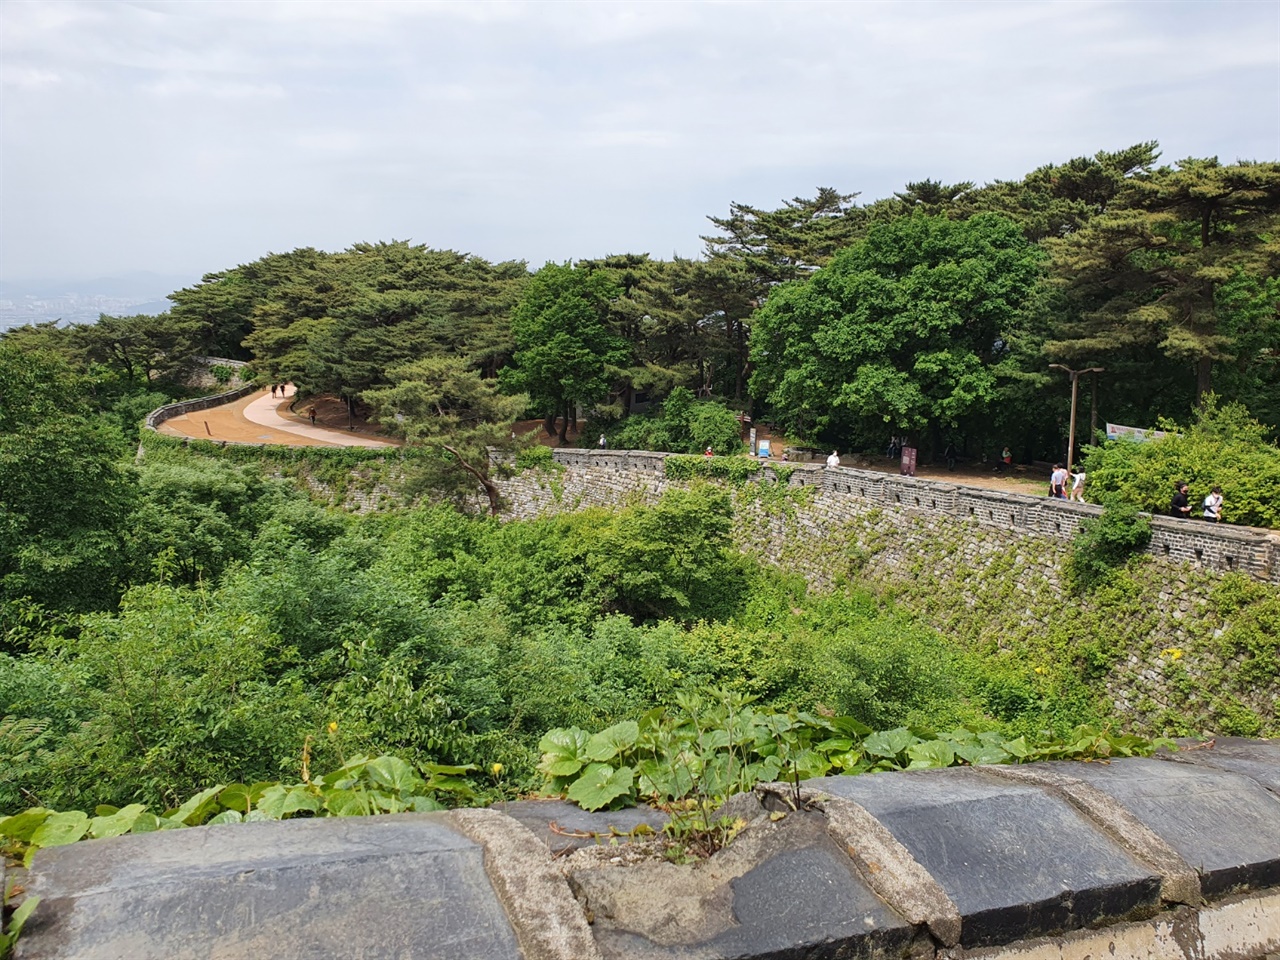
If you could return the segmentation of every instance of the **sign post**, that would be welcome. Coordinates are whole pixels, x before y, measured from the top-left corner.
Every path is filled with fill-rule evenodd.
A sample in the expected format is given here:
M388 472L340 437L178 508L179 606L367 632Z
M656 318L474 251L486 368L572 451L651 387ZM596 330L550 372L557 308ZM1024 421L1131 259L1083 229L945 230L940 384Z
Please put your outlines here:
M913 447L902 447L900 469L901 475L915 477L917 454L917 448Z

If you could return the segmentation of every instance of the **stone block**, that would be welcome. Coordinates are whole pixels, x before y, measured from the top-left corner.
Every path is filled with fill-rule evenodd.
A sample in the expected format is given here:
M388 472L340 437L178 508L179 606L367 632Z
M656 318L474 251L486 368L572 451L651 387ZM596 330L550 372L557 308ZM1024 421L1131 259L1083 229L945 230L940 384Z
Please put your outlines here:
M578 866L573 860L591 852L583 850L569 857L570 882L594 921L594 933L602 955L610 960L684 960L753 957L787 960L839 957L851 960L906 956L918 933L868 891L847 855L828 837L825 818L819 813L794 813L777 822L760 816L725 849L693 866L656 861L618 866L593 862Z
M1280 740L1265 741L1228 737L1217 737L1210 746L1201 746L1189 740L1183 745L1189 749L1159 753L1159 759L1221 770L1251 778L1271 791L1275 795L1280 796Z
M1004 782L969 768L888 773L855 777L832 777L806 782L809 789L854 801L876 817L933 877L956 906L962 918L962 947L994 945L1107 922L1132 915L1153 914L1159 909L1160 878L1113 843L1069 804L1041 789Z
M450 826L447 813L362 818L335 818L211 826L120 837L40 850L29 876L29 893L42 899L17 945L16 960L154 960L270 957L274 960L345 958L520 958L515 934L485 874L482 848Z
M666 814L647 806L640 806L613 811L588 812L574 804L563 800L531 800L498 803L491 808L516 820L537 837L554 853L613 841L626 842L622 834L630 834L643 824L655 832L661 832L668 819Z
M1253 779L1214 768L1149 758L1132 758L1105 764L1063 762L1051 765L1112 797L1200 872L1202 891L1206 897L1220 896L1240 887L1256 888L1280 884L1280 801Z

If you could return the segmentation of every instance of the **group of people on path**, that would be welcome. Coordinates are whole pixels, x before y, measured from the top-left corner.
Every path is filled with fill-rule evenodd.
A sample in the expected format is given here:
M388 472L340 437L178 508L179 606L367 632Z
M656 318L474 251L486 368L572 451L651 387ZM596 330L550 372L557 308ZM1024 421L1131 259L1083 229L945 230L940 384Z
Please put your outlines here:
M1175 486L1175 493L1172 498L1170 508L1170 515L1176 518L1188 519L1192 517L1193 508L1189 492L1189 484L1180 480ZM1222 489L1218 486L1214 486L1202 502L1202 519L1214 522L1221 522L1222 517L1223 499Z
M1060 463L1055 463L1050 478L1049 496L1058 499L1084 502L1084 491L1088 475L1082 467L1073 473ZM1069 479L1071 483L1070 491L1066 488Z

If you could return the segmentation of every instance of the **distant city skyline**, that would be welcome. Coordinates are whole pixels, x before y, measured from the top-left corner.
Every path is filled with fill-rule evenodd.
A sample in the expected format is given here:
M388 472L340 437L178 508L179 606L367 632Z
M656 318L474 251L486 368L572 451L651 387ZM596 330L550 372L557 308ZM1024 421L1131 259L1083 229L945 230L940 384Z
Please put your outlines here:
M698 256L710 215L724 215L733 201L768 207L830 185L869 202L926 177L948 182L1017 179L1040 165L1155 139L1164 161L1217 154L1223 161L1280 159L1280 3L1212 2L684 3L148 2L8 0L0 6L0 279L8 284L118 276L143 271L190 278L305 245L337 251L358 242L405 239L497 260L560 261L622 252Z

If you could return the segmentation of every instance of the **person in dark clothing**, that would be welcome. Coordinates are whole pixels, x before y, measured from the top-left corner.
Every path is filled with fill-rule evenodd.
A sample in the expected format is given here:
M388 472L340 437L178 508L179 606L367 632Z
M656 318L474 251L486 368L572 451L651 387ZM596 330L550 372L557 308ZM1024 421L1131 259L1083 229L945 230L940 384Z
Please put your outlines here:
M1189 518L1191 513L1191 507L1188 494L1189 488L1185 482L1181 482L1176 485L1176 492L1171 500L1170 515L1179 518Z
M949 441L944 451L944 458L946 459L948 470L953 471L956 469L957 457L957 453L955 445L953 441Z

